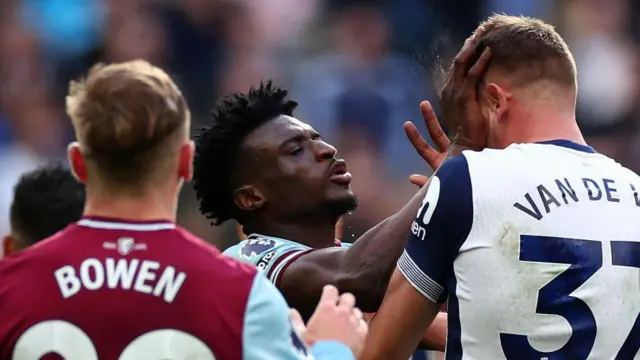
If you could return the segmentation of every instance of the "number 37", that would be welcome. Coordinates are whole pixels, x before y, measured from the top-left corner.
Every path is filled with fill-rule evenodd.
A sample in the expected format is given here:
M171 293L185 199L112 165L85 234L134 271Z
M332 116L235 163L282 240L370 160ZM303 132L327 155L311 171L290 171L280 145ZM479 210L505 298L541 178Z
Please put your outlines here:
M567 269L539 290L536 313L558 315L567 320L572 330L572 335L564 346L556 351L549 353L540 352L531 346L526 335L501 333L500 340L507 359L533 359L537 358L586 360L594 347L597 331L597 324L593 312L583 300L571 295L603 266L602 242L598 241L526 235L520 237L520 261L561 264L570 265ZM610 241L612 266L632 267L640 269L640 242ZM615 358L619 360L634 359L640 348L640 313L629 334Z
M56 353L66 360L99 360L97 352L94 345L88 335L78 327L68 322L57 320L50 320L36 324L23 333L16 343L13 356L13 360L37 360L49 353ZM184 332L172 329L162 329L149 332L140 336L131 342L120 354L119 360L157 359L174 360L198 359L207 360L217 360L212 352L202 341L191 335Z

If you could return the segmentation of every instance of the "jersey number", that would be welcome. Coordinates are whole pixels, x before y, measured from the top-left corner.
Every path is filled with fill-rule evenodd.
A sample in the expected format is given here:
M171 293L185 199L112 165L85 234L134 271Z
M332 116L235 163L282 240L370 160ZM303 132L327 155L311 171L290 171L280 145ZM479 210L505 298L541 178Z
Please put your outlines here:
M564 346L553 352L546 353L538 351L531 346L526 335L501 333L500 340L506 359L534 358L587 360L595 342L597 327L596 320L590 308L583 300L571 295L603 266L602 242L597 241L539 236L522 235L520 239L520 260L525 261L571 265L538 291L537 313L558 315L567 320L572 330L572 335ZM640 243L623 241L611 241L611 262L613 266L619 266L640 268ZM639 313L630 333L615 358L620 360L625 359L633 359L640 349L640 315Z
M46 354L56 353L66 360L99 360L96 348L86 333L71 323L59 320L50 320L36 324L23 333L16 343L12 360L38 360ZM159 360L183 360L190 359L217 360L205 343L193 336L182 331L171 329L161 329L146 333L133 340L123 351L119 356L119 360L136 360L140 359Z

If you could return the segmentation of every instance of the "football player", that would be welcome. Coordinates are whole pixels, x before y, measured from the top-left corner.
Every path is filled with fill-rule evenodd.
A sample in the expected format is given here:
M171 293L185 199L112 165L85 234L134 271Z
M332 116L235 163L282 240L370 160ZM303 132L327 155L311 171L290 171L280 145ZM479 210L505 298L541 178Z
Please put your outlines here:
M443 115L458 134L449 151L458 155L444 162L429 182L423 204L410 228L408 241L391 280L384 302L373 322L362 359L401 359L412 351L444 302L448 301L449 322L446 359L556 359L560 360L613 359L638 359L640 346L640 228L635 220L640 214L640 177L587 145L576 122L577 70L569 48L553 27L538 19L496 15L483 22L458 55L442 93ZM448 112L456 107L459 117Z

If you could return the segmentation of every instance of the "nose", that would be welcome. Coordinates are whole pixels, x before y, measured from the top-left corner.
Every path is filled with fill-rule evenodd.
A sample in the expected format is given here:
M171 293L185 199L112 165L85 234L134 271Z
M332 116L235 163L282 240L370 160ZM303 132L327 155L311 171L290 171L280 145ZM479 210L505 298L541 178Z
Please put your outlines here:
M315 148L315 154L317 162L321 162L325 160L329 160L334 158L337 152L336 148L329 144L323 141L317 141Z

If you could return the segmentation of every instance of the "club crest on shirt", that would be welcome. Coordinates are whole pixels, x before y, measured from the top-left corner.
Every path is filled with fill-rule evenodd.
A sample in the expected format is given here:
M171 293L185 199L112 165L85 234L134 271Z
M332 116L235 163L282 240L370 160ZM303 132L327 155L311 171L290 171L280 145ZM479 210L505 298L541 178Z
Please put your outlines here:
M135 244L135 240L133 238L129 237L122 237L117 240L117 250L120 254L125 255L130 254L133 249Z
M135 251L143 251L147 250L147 245L144 243L136 242L135 238L129 237L121 237L114 241L105 241L102 245L103 249L112 250L117 250L122 256L127 255Z
M242 246L239 251L241 256L247 258L251 258L256 256L266 251L275 247L276 243L274 240L262 238L253 238L247 240Z

